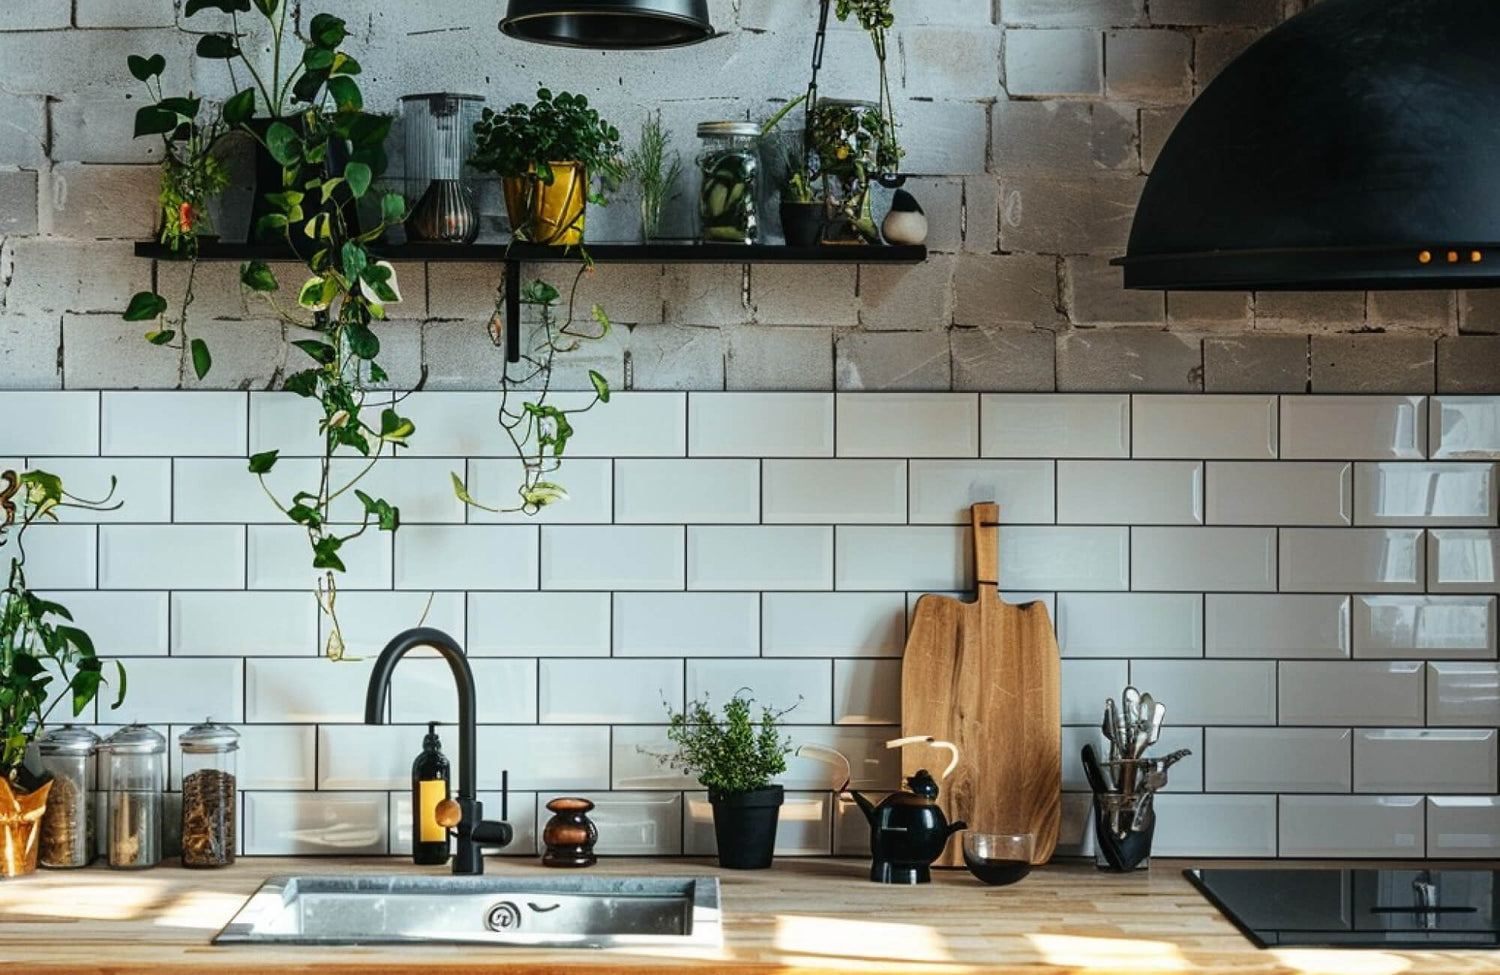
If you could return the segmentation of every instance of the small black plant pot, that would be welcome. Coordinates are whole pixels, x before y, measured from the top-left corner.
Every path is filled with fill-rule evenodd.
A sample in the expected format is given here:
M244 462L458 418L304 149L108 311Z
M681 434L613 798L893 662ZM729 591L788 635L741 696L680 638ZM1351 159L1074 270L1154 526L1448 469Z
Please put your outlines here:
M253 169L255 184L247 242L251 244L278 243L281 239L278 235L265 240L257 234L260 219L271 213L281 212L265 197L291 189L301 193L309 180L332 173L341 173L349 158L345 145L337 139L331 141L328 148L327 163L321 167L309 165L301 166L295 176L295 184L290 187L284 185L284 169L264 146L266 135L272 124L280 120L290 126L301 136L305 135L306 127L300 115L280 119L258 118L245 123L253 132ZM342 185L333 193L333 198L343 217L349 236L357 236L360 232L357 205L350 191ZM296 255L305 259L327 245L306 235L304 222L299 221L287 229L292 248ZM317 193L309 193L308 217L316 210Z
M788 246L801 247L809 247L817 245L821 241L824 217L824 207L820 202L804 203L784 201L779 205L785 239Z
M780 808L784 801L784 790L780 784L746 792L730 793L710 793L719 863L721 867L732 869L766 869L772 864Z

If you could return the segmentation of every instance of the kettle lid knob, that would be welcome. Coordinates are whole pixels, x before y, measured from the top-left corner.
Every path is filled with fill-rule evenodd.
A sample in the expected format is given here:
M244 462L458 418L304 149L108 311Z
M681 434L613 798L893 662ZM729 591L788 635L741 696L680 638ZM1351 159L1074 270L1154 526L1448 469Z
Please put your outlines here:
M913 794L929 800L935 800L939 793L939 787L927 769L921 769L907 779L907 786Z

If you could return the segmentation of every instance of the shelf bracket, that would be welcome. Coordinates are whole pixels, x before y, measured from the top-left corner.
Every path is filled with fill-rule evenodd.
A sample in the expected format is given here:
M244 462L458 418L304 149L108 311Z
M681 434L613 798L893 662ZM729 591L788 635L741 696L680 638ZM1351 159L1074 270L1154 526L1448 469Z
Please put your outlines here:
M504 302L505 306L504 321L504 335L506 363L513 363L520 361L521 301L521 265L519 261L506 259L504 263L505 271Z

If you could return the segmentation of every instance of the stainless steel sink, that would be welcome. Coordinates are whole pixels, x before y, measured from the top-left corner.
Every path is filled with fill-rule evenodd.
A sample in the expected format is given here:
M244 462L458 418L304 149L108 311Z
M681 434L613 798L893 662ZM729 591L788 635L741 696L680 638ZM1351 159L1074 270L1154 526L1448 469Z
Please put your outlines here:
M676 878L631 878L590 875L526 878L495 876L488 877L346 876L272 877L265 882L214 940L214 944L271 943L333 945L416 943L452 943L576 948L700 946L716 947L722 943L718 878L706 877Z

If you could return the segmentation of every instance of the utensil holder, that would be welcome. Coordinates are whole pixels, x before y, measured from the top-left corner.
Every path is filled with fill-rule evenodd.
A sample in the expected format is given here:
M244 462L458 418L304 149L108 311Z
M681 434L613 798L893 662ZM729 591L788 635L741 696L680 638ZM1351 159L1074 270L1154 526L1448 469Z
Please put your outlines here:
M1097 868L1117 872L1127 872L1149 868L1152 841L1154 836L1155 817L1153 812L1146 827L1138 832L1132 829L1141 801L1148 793L1126 796L1116 793L1094 794L1092 803L1096 851L1095 859ZM1117 811L1122 837L1113 827L1113 814Z

